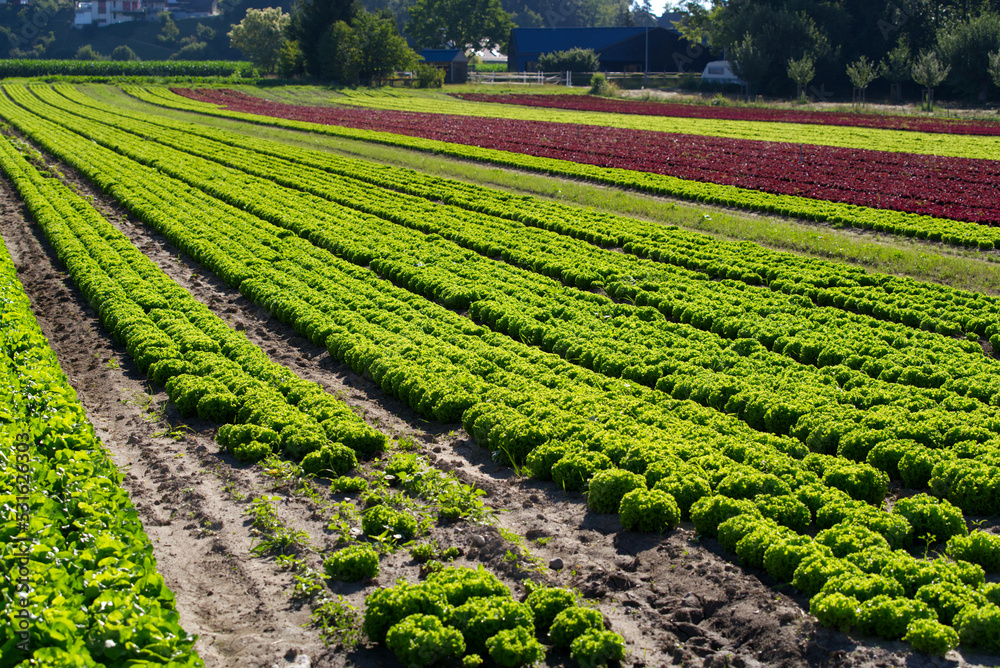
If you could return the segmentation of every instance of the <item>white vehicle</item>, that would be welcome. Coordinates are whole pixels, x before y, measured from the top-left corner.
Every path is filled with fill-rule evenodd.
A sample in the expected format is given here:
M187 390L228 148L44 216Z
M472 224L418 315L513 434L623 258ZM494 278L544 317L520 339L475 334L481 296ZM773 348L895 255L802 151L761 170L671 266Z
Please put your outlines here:
M723 84L729 84L746 85L743 81L733 73L731 65L728 61L723 60L709 62L705 67L701 76L701 81L710 83Z

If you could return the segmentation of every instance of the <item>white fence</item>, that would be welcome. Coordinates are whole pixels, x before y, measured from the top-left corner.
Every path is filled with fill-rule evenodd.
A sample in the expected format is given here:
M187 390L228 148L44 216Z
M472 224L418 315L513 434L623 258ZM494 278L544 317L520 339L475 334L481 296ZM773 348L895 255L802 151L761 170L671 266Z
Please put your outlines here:
M469 83L490 84L505 84L536 85L549 84L573 86L589 86L592 73L549 72L480 72L470 71L468 77ZM622 88L631 89L645 87L676 87L685 76L696 80L701 77L699 73L682 74L684 73L652 72L647 74L642 72L605 72L608 81L613 82Z

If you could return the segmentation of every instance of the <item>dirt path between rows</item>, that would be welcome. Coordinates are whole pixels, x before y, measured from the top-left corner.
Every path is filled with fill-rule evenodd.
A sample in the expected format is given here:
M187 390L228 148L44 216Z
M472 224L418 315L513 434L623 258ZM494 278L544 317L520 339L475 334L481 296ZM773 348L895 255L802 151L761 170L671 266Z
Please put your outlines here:
M787 588L774 588L765 574L749 572L734 565L713 540L699 541L689 525L661 537L620 531L617 517L590 513L581 494L567 494L549 484L516 477L471 440L460 426L427 423L368 379L359 376L209 274L160 236L126 214L69 168L57 168L164 271L280 363L338 395L371 424L394 436L412 439L434 464L485 490L502 526L522 536L543 565L561 559L562 570L543 569L552 583L575 587L599 604L615 630L625 636L631 654L624 665L653 667L679 665L709 668L772 666L968 666L954 653L949 661L912 654L907 645L852 638L820 627L806 614L807 603ZM201 637L196 647L210 668L292 666L399 666L385 650L368 648L347 652L324 649L316 631L305 627L310 610L290 603L291 577L268 559L250 558L252 535L240 501L268 492L272 484L259 467L246 467L218 450L212 426L195 420L181 420L170 405L158 416L148 406L165 404L165 394L144 381L122 348L105 335L95 314L65 275L39 229L31 223L6 181L0 188L1 230L41 324L98 432L125 477L125 485L152 540L159 567L175 595L184 629ZM457 564L485 563L519 593L526 566L508 558L509 545L494 528L458 524L433 530L440 545L457 545L465 551ZM308 532L316 549L332 546L334 539L306 502L287 498L278 504L283 520ZM398 577L415 578L418 570L403 551L384 559L378 585L388 586ZM359 605L368 590L355 586L333 590ZM575 665L564 657L552 656L547 665Z

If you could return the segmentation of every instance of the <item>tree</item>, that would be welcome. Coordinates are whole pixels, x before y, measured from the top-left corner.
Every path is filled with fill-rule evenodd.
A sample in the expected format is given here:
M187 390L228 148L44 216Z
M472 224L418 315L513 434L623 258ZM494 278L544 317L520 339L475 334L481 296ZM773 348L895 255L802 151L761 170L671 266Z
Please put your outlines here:
M161 31L157 38L160 42L168 44L174 43L177 39L180 32L169 11L161 11L158 16L161 26Z
M418 0L410 9L410 21L407 25L407 32L420 48L430 48L450 46L465 51L477 50L499 44L501 52L507 51L511 28L516 27L508 14L503 9L499 0Z
M230 45L252 61L261 72L270 73L274 71L277 64L280 50L285 41L285 33L290 23L290 17L279 8L249 9L245 18L228 33Z
M279 52L277 67L277 71L280 77L285 78L291 78L299 75L305 72L305 63L304 56L297 41L293 40L287 40L282 46Z
M792 60L788 61L787 71L788 77L796 83L797 87L796 98L804 97L806 88L815 76L814 60L808 54L804 54L799 60Z
M733 46L730 52L730 60L735 74L746 83L748 101L749 101L753 84L766 76L770 68L771 58L756 42L748 32L741 41Z
M291 14L291 22L287 31L289 39L297 41L304 56L306 69L313 76L329 78L323 75L320 53L321 44L329 29L338 22L343 22L348 28L361 7L357 0L295 0Z
M924 51L915 61L912 68L912 76L914 81L925 89L926 109L931 112L933 106L933 89L940 85L947 77L950 71L950 66L946 67L939 61L934 51Z
M84 60L93 61L106 60L106 57L93 49L92 45L88 44L82 46L76 51L75 58L77 60Z
M995 86L1000 87L1000 51L989 54L989 64L988 71Z
M183 47L169 57L168 60L196 61L199 60L210 60L210 55L207 42L198 41L195 36L191 36L191 39L185 39Z
M362 10L356 17L352 26L355 34L355 63L357 74L362 81L378 86L383 85L396 70L405 70L415 65L418 57L399 34L393 17L389 12L371 13Z
M330 81L346 85L355 83L358 79L356 51L357 47L357 37L350 25L343 21L337 21L325 30L317 47L317 61L315 65L315 75L326 81ZM309 66L308 60L306 66L308 71Z
M986 101L991 78L988 70L989 54L1000 48L1000 14L985 11L968 20L952 23L941 28L938 34L938 52L943 62L947 63L951 68L949 83L957 93L970 97L976 96L981 103Z
M865 92L867 88L873 81L884 73L885 67L884 63L880 62L878 64L868 61L867 57L862 55L858 60L848 65L846 69L847 75L855 89L859 92L858 100L861 104L865 104Z
M136 53L127 45L119 45L111 52L110 59L113 61L139 61L140 59Z
M569 50L546 53L539 56L538 66L544 72L562 72L566 71L579 72L596 72L600 67L598 56L592 49L573 48Z
M904 82L910 80L912 75L912 61L907 36L901 35L895 48L888 53L885 60L886 64L884 76L891 84L891 96L893 100L899 102L902 98L901 86Z

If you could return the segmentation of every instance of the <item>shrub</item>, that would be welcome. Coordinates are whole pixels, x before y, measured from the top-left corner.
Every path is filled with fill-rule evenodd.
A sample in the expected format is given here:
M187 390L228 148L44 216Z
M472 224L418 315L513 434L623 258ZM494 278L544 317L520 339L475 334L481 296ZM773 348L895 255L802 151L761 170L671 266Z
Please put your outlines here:
M426 63L418 63L415 68L417 84L417 88L442 88L445 78L445 73L443 70Z
M1000 572L1000 536L978 530L974 530L967 535L953 535L946 544L946 554L954 559L966 561L981 566L987 573Z
M367 545L352 545L336 552L324 561L324 568L328 577L345 582L356 582L365 579L374 579L379 574L379 557L377 552L371 547Z
M518 668L522 666L529 666L543 660L545 653L545 649L525 627L517 627L513 629L503 629L485 642L490 656L498 666L506 668Z
M412 584L400 580L394 587L378 590L368 595L365 600L366 608L362 628L364 632L373 642L384 643L386 634L390 628L407 617L418 613L440 617L446 616L450 608L441 589L424 583Z
M657 490L636 489L624 495L621 502L620 511L620 519L624 530L636 530L646 532L662 532L674 528L680 520L680 510L672 496L664 492Z
M555 617L549 633L549 637L555 647L567 649L571 647L573 641L590 630L603 630L605 626L602 614L598 611L590 608L578 607L571 607L561 612Z
M469 651L482 654L487 652L486 641L503 630L524 627L530 635L534 635L534 627L531 609L523 603L516 602L508 596L493 596L472 598L462 605L454 608L449 618L450 624L461 631Z
M308 473L330 477L343 475L357 466L357 459L353 450L339 443L326 443L318 450L309 453L302 459L301 466Z
M417 522L415 518L403 512L382 505L378 505L365 512L362 518L362 528L367 535L373 537L380 536L386 532L401 536L404 541L413 537L417 529Z
M953 628L934 620L922 618L918 618L910 622L903 640L909 642L916 650L924 653L942 656L957 646L959 642L959 635Z
M591 76L590 85L590 89L589 94L604 97L616 97L618 90L617 85L612 82L608 81L604 73L596 72Z
M590 482L587 499L589 508L600 513L612 513L618 511L623 497L631 491L646 488L646 480L644 476L621 469L610 469L597 472Z
M918 494L911 497L898 500L895 504L892 512L906 518L913 528L914 537L919 539L926 535L930 535L933 542L943 541L955 535L966 535L968 531L961 510L945 500L940 501L926 494Z
M810 612L822 625L845 632L857 625L860 608L860 602L855 597L834 591L832 592L821 592L812 597L810 601Z
M136 53L131 48L126 45L120 45L111 51L110 58L113 61L139 61L140 59Z
M738 500L718 495L703 498L694 503L691 509L691 517L696 529L699 534L707 536L715 536L719 525L724 521L739 514L760 514L753 502L745 499Z
M934 620L936 616L933 610L923 602L904 598L898 598L882 595L873 598L862 603L859 611L858 622L859 629L864 633L890 640L898 640L904 636L910 623L917 619L923 619Z
M564 610L577 605L577 596L572 591L561 588L539 588L530 593L525 602L533 612L535 624L538 628L546 631L550 628L555 617Z
M404 666L420 668L431 666L448 659L457 659L463 655L466 648L461 633L454 629L445 626L439 618L425 614L412 614L391 627L386 635L386 644Z
M596 72L600 66L598 57L593 49L574 48L569 50L544 53L539 56L538 65L543 72L563 72L567 71L578 72Z
M612 468L613 464L607 456L601 453L577 450L571 451L554 464L551 471L553 481L565 490L570 491L579 491L585 488L591 478L596 472Z
M619 635L611 631L590 629L571 642L570 651L571 658L575 660L581 668L598 668L607 666L609 661L621 661L625 655L624 639Z
M438 586L444 591L447 601L453 606L459 606L476 597L501 596L510 596L510 591L495 575L487 571L481 565L474 569L466 567L449 567L433 573L427 577L426 582Z

